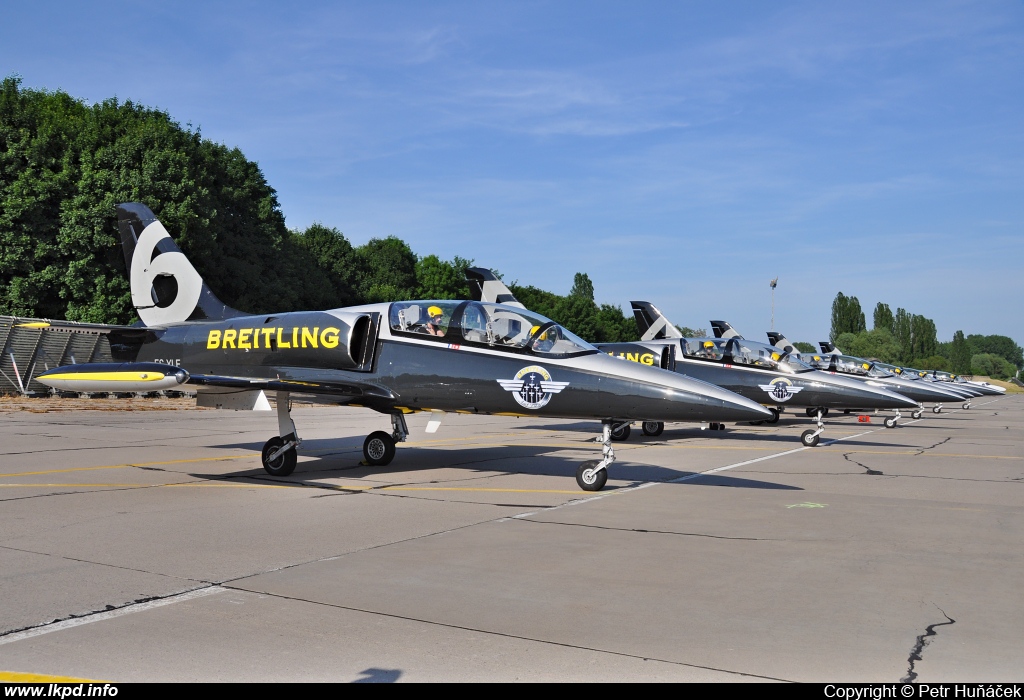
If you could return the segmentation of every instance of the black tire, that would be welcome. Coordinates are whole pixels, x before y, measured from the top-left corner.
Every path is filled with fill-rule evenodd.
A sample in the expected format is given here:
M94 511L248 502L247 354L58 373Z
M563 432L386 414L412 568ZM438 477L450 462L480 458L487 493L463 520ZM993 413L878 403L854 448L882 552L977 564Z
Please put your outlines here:
M262 450L262 463L266 472L274 476L288 476L294 471L297 461L297 457L296 450L293 448L278 456L275 460L271 461L268 459L269 455L284 445L284 441L280 436L272 438L265 443Z
M820 441L820 437L815 430L809 429L802 433L801 438L802 444L807 447L813 447L818 445Z
M396 452L394 439L391 435L383 431L376 431L367 436L363 445L363 452L364 460L368 465L375 466L384 466L389 464L393 459Z
M932 408L933 412L933 413L937 414L941 413L942 409L941 407L937 406L936 406Z
M884 419L884 426L887 428L895 428L897 425L897 419L894 417L888 417Z
M769 408L772 414L772 418L765 421L768 425L769 424L773 425L778 423L780 418L780 411L775 408Z
M602 490L606 483L608 478L607 469L593 470L600 462L595 460L582 463L578 468L576 474L576 480L580 488L585 491L598 491Z
M823 417L827 417L829 414L829 410L827 407L822 409L822 415Z
M817 413L817 409L813 407L810 407L806 408L806 415L809 417L815 417Z
M962 407L965 410L971 409L969 408L971 407L970 403L964 403Z
M764 425L766 421L762 420L757 420L759 421L751 421L750 424L756 426Z
M642 431L645 436L658 436L662 434L664 430L664 423L655 421L644 421L642 424Z
M629 438L631 431L631 427L629 423L625 423L613 428L611 432L611 440L616 441L624 441Z
M917 410L912 413L912 418L916 420L918 420L922 418L923 414L923 410Z

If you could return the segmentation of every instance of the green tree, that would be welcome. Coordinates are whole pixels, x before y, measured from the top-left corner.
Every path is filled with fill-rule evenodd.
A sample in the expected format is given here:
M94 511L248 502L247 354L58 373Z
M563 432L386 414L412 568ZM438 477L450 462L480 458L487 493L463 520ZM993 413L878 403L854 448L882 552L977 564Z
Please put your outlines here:
M873 319L873 329L878 330L883 329L892 332L894 317L890 307L882 302L878 302L874 310Z
M850 332L856 334L866 329L866 320L857 297L847 297L840 291L833 301L832 310L832 321L830 335L830 340L834 343L844 333Z
M450 261L441 260L438 256L432 254L421 258L417 262L415 268L417 287L416 297L422 299L468 299L470 295L466 280L466 268L473 266L473 261L456 256Z
M841 346L845 352L860 357L891 363L898 359L900 349L891 332L886 329L877 328L870 331L863 331L859 333L850 335L848 346Z
M944 357L937 355L929 357L915 360L915 366L920 369L929 370L950 371L950 365L948 360Z
M569 296L582 298L594 302L594 286L588 275L584 273L577 272L574 277L574 282L569 294Z
M957 374L967 374L971 373L971 364L972 354L971 349L964 336L963 331L959 330L954 333L949 356L951 371Z
M416 256L405 242L393 235L383 239L372 239L366 244L355 249L360 271L359 286L362 298L368 302L396 301L415 297L417 288L416 266L417 260Z
M901 364L909 364L913 358L913 340L911 315L906 312L903 308L898 308L894 316L893 328L892 334L899 350L898 351L897 362Z
M986 376L997 379L1004 379L1015 375L1016 367L999 355L992 353L981 353L973 356L971 363L971 370L974 375Z
M301 232L294 232L294 239L297 245L309 253L317 267L326 274L330 288L327 293L335 300L329 306L336 307L356 304L360 299L358 288L358 262L353 246L338 229L315 223Z
M797 351L801 353L812 353L816 352L817 348L811 343L805 342L794 342L793 344Z
M966 339L970 346L973 354L996 354L1013 364L1018 368L1024 368L1024 350L1009 337L1000 335L969 335Z

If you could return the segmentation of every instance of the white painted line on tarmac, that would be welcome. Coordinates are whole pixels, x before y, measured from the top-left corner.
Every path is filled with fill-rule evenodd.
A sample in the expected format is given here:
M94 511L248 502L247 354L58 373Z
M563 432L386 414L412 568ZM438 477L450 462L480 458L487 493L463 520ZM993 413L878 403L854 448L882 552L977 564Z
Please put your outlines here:
M622 488L579 500L574 500L564 504L536 511L514 515L501 520L527 518L542 512L548 512L567 507L580 505L610 497L664 484L671 484L680 483L717 473L802 452L806 450L813 450L887 429L879 427L856 434L846 436L822 442L819 447L808 447L804 446L778 453L736 463L688 475L664 482L646 482L635 486ZM923 421L923 417L917 420L912 419L902 424L907 425ZM1001 397L975 406L982 406L998 401ZM965 409L952 409L944 412L951 413L960 411Z
M120 608L60 621L0 637L0 645L7 644L42 635L147 610L223 592L228 590L219 586L209 586L183 593L141 603L130 605Z

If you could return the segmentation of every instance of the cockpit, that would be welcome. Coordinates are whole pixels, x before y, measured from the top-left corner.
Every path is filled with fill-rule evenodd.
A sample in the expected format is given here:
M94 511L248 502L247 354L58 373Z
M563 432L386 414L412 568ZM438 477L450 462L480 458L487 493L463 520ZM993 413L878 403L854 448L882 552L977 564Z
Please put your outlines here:
M784 352L772 346L743 339L731 338L707 339L686 339L681 340L683 353L686 357L730 364L751 366L790 373L810 371L814 368L803 362L796 354Z
M874 363L858 357L843 355L827 354L825 355L809 355L804 358L809 364L816 368L840 373L873 378L885 378L892 377L893 373L884 368L880 363Z
M596 348L561 326L547 318L521 308L485 302L439 300L427 301L395 302L389 308L389 325L394 334L447 343L486 347L510 352L525 353L556 357L571 357L599 352Z

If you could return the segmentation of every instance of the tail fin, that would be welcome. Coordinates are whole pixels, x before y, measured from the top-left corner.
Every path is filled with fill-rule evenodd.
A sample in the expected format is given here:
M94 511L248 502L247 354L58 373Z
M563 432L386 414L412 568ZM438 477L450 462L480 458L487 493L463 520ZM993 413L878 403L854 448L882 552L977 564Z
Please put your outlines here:
M744 339L738 332L734 330L730 324L724 321L711 320L710 323L716 338L731 338Z
M200 275L176 245L165 228L148 207L138 203L118 204L118 221L123 250L128 270L133 305L143 324L150 326L198 320L215 320L244 315L220 301L203 281Z
M642 341L671 338L682 338L682 334L652 303L644 301L630 301L634 315Z
M505 284L499 280L488 268L468 268L466 272L467 280L473 300L496 303L525 308L523 304L519 302Z
M824 354L832 354L837 355L842 354L831 341L820 341L819 345L821 349Z
M777 348L790 353L796 352L795 346L782 333L770 331L767 334L770 344Z

